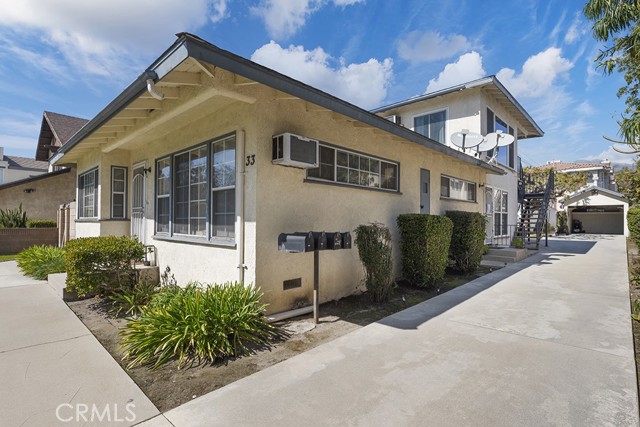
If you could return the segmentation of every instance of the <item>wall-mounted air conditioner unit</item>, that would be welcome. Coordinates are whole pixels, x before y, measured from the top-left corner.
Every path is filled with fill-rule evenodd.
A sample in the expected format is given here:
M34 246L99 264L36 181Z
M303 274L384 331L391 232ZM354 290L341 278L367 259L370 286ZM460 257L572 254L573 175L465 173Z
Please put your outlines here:
M397 115L391 115L384 118L396 124L401 125L401 116Z
M273 136L272 141L272 163L280 165L302 168L314 168L319 166L319 146L318 141L289 133L284 133L279 135Z

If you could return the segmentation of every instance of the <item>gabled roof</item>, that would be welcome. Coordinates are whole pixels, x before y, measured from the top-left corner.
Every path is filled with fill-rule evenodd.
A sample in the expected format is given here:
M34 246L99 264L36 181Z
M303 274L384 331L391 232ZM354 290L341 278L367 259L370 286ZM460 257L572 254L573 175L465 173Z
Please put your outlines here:
M8 169L22 169L38 171L47 170L48 168L48 162L44 161L40 161L33 159L25 157L13 156L4 155L2 160L8 161Z
M63 145L80 129L88 122L88 120L72 116L65 115L57 113L45 111L43 115L35 158L42 161L47 161L49 156L50 151L54 151L59 147Z
M544 132L528 113L498 79L494 74L490 76L418 96L372 110L373 113L384 113L405 106L445 95L475 88L482 88L489 94L497 99L499 103L523 125L525 129L519 129L519 137L520 139L544 136Z
M601 187L594 185L589 185L567 196L563 199L563 203L566 205L570 204L588 197L595 191L598 194L604 194L619 201L628 203L628 201L624 195L620 193Z
M258 83L274 89L294 98L303 100L343 116L366 127L382 130L392 136L415 143L477 167L482 168L491 173L501 175L506 174L502 169L443 145L435 141L387 120L379 116L322 91L244 58L224 50L188 33L180 33L176 42L166 51L129 86L64 144L52 158L52 163L65 164L64 157L76 162L80 155L71 152L86 139L88 144L98 144L105 138L91 135L117 115L128 112L127 107L135 102L141 103L140 97L147 92L147 80L150 79L157 83L162 83L162 78L172 79L170 74L189 59L231 72L240 79L245 79L247 85ZM119 146L130 139L118 136L119 140L112 147ZM161 102L150 100L153 105Z

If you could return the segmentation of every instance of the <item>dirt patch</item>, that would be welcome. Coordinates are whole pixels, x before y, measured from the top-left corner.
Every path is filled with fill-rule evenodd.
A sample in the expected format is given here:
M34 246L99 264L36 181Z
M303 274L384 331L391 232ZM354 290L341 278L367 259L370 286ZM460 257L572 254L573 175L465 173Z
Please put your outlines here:
M320 323L315 326L310 315L277 323L289 334L281 342L277 342L269 349L260 350L251 355L226 360L212 365L204 364L178 369L177 362L170 362L154 370L144 367L127 368L126 361L122 360L119 331L126 323L126 319L113 317L107 310L109 305L105 299L98 297L68 303L68 305L99 341L161 411L166 411L197 397L217 389L366 325L452 289L490 272L490 268L482 268L475 274L467 277L450 274L432 290L425 290L403 285L396 287L389 302L382 304L373 304L365 293L322 304L320 308Z

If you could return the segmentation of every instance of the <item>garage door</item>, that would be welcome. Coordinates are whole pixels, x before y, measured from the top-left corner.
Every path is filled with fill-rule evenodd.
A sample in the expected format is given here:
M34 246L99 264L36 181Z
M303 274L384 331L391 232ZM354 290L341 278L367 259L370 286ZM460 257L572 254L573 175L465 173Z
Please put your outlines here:
M624 215L622 206L606 206L600 207L576 208L572 214L572 219L580 220L586 233L603 234L624 234Z

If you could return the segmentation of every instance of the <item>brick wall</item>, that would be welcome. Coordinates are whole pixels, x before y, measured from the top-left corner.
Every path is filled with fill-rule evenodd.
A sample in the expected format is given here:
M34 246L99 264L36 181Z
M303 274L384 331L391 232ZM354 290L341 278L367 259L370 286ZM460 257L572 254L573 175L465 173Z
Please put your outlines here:
M58 240L58 228L0 228L0 255L16 254L22 250L34 245L48 245L57 246Z

